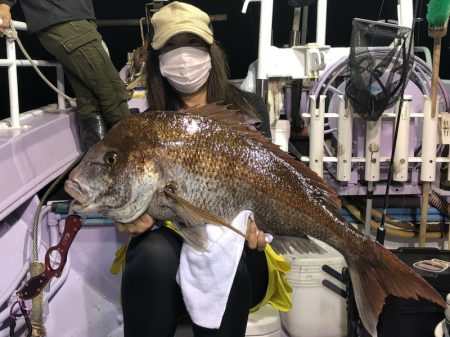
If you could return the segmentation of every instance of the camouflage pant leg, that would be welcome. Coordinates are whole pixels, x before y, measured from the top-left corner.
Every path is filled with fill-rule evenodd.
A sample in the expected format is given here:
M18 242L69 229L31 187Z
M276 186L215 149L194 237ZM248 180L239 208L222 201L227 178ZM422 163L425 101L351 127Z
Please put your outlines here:
M37 35L39 40L46 50L55 56L58 61L62 64L68 75L69 82L73 88L77 99L77 108L78 118L86 118L95 116L100 113L109 126L129 114L127 102L128 93L125 87L101 42L101 36L96 29L96 25L86 20L80 20L63 23L53 26Z

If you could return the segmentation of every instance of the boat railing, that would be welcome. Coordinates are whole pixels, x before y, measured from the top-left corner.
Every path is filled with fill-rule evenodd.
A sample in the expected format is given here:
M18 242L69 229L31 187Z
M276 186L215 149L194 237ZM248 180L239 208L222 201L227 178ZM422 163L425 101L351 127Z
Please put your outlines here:
M9 37L5 35L6 47L6 59L0 59L0 66L8 68L9 104L10 102L10 116L9 123L7 123L7 127L14 128L20 128L20 114L19 105L18 82L18 67L37 65L37 67L54 67L56 70L56 87L62 92L64 92L64 71L60 63L42 60L32 60L32 64L28 59L17 59L16 52L16 43L14 37ZM25 22L13 21L13 26L16 31L28 31L27 26ZM58 109L65 109L65 98L60 94L58 94Z

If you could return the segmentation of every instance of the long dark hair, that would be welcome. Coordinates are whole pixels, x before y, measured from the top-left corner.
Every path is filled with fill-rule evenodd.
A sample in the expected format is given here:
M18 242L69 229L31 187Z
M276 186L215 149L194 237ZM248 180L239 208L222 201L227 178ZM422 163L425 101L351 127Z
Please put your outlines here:
M211 59L212 67L207 83L207 103L220 102L224 102L232 105L258 118L258 116L254 107L249 101L243 91L239 89L229 82L229 68L226 56L222 48L214 41L209 47L209 51ZM150 111L167 110L176 110L185 107L184 102L168 82L161 74L159 66L158 52L152 48L149 43L149 48L147 68L147 98Z

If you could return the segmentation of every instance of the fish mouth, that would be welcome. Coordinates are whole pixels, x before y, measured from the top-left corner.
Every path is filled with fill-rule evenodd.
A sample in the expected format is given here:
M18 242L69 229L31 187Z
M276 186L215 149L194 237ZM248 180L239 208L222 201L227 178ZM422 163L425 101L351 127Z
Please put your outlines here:
M65 181L64 188L67 193L72 197L73 197L76 202L74 205L75 207L79 208L87 206L93 199L92 197L89 198L88 194L83 192L83 190L79 183L75 181L69 179Z

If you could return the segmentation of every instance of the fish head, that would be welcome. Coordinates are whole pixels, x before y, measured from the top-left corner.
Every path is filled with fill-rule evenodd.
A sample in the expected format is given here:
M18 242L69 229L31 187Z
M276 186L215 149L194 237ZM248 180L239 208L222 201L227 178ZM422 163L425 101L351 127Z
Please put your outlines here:
M88 151L81 161L70 173L64 187L67 193L76 200L71 209L78 213L85 214L98 213L123 223L132 222L145 212L157 188L157 184L160 176L156 162L152 158L152 146L147 142L144 147L141 141L143 130L124 120L115 125L105 137Z

